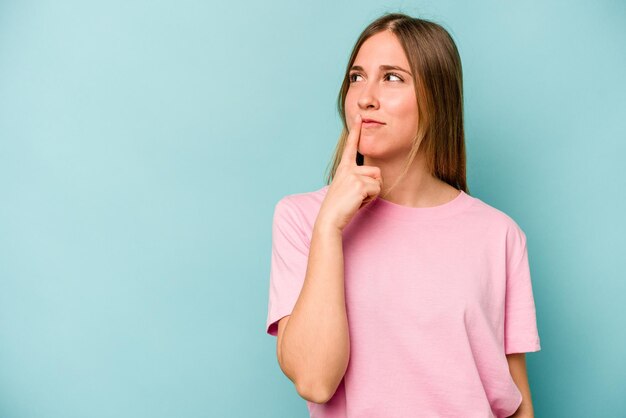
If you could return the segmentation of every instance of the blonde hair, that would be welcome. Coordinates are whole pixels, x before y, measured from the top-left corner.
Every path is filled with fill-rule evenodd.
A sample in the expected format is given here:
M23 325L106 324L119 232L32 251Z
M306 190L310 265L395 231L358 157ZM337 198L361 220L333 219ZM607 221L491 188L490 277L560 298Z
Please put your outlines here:
M439 24L399 13L386 13L368 25L360 35L353 49L345 71L344 79L338 97L338 111L344 126L331 160L332 166L326 180L327 185L331 183L342 155L348 134L344 108L347 92L350 85L349 73L360 48L369 37L386 30L392 32L398 39L407 57L413 76L418 109L420 117L416 135L413 140L413 145L407 156L406 164L397 181L405 175L420 148L424 152L427 168L431 174L454 187L469 194L466 179L466 161L464 137L462 71L461 60L456 46L450 34ZM357 152L357 165L363 165L363 155Z

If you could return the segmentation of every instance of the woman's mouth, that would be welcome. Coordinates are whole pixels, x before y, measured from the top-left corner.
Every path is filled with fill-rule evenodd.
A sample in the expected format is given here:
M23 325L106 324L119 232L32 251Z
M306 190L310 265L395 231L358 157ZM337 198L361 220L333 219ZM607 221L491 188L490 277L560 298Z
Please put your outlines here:
M366 128L373 128L380 127L384 125L384 123L374 119L367 118L363 118L362 121L362 126Z
M370 121L363 121L362 125L364 129L365 128L375 128L384 126L384 124L382 123Z

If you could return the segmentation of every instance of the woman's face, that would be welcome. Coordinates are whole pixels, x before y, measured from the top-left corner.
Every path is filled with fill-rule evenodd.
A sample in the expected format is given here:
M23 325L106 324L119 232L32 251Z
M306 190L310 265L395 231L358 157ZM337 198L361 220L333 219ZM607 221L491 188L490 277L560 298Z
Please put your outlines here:
M355 115L359 113L363 119L374 119L384 124L362 124L358 149L360 153L373 159L392 159L399 156L405 156L410 149L418 127L418 112L413 80L409 64L401 45L395 35L387 30L374 35L365 41L360 48L349 74L350 84L345 101L345 115L349 130L351 130ZM379 68L382 66L396 66L400 69Z

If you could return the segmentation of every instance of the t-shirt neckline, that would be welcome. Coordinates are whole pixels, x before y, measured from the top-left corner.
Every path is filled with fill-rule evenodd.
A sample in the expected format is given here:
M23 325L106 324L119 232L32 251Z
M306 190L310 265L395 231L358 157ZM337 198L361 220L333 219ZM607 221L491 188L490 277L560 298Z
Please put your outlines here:
M445 218L457 214L475 200L461 189L460 192L455 198L443 204L430 207L413 207L399 204L383 199L379 196L362 208L368 211L378 213L384 216L404 220L431 220Z

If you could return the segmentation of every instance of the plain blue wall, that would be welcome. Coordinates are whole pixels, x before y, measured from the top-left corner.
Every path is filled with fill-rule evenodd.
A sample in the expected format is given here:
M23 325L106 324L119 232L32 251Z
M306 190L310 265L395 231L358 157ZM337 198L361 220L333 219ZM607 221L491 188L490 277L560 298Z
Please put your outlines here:
M626 316L624 306L625 200L626 7L623 1L544 1L288 2L114 1L88 2L78 1L0 2L0 418L201 417L307 417L306 404L277 366L274 338L265 334L273 208L282 195L319 189L341 128L335 101L349 53L360 31L380 13L398 11L440 22L453 34L463 59L469 187L471 194L511 215L527 233L542 350L526 356L537 417L619 417L626 409Z

